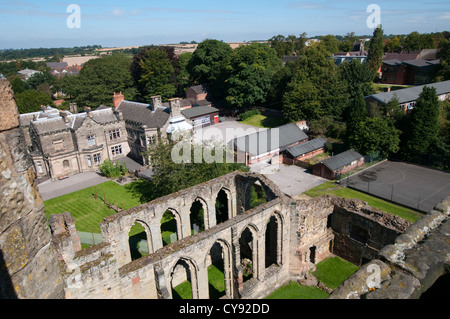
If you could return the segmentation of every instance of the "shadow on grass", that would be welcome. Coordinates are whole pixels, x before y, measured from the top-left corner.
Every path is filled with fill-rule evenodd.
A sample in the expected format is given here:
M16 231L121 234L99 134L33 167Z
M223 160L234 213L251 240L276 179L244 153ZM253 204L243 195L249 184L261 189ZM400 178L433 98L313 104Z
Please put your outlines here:
M142 204L147 203L159 197L155 189L155 187L152 181L149 181L144 179L140 179L137 181L129 184L125 186L126 190L132 194L133 198L137 198Z

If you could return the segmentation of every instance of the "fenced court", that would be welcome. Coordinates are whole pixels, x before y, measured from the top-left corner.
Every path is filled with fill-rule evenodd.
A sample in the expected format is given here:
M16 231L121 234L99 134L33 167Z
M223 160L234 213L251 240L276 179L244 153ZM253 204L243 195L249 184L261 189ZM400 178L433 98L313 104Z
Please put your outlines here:
M450 193L450 174L445 172L432 169L412 164L401 162L386 161L345 179L342 183L348 187L391 201L422 212L428 212L434 208L434 206L446 198Z

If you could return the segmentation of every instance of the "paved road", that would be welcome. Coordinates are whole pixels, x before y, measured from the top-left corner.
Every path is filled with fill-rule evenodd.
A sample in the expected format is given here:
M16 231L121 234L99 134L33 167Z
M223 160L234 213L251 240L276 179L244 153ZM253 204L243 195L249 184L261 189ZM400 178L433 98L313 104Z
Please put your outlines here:
M74 192L83 189L90 187L109 181L109 179L101 176L94 172L86 172L88 173L83 173L72 176L67 179L60 181L47 181L42 183L38 185L39 190L44 201L50 199L54 198Z

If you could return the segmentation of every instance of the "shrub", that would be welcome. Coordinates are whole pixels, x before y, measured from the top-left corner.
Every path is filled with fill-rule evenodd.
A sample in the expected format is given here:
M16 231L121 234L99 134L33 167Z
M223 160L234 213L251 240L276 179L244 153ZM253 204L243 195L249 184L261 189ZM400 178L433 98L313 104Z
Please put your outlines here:
M250 110L243 113L239 116L239 117L241 121L244 121L256 115L260 115L261 114L260 111L256 110Z
M113 163L110 159L106 160L99 166L100 172L104 175L109 178L114 178L125 175L127 171L126 167L123 163L117 162Z

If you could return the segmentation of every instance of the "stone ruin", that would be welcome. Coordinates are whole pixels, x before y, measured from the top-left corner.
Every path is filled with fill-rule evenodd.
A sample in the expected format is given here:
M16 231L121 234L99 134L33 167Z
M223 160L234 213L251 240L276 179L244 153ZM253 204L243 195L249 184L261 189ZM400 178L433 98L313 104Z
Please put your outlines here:
M106 218L101 223L102 243L82 250L73 218L69 212L49 218L50 230L45 217L43 203L34 181L35 175L31 164L27 158L17 120L18 116L9 82L0 79L0 195L2 202L0 209L0 298L65 299L105 298L112 299L169 299L173 298L173 287L186 280L191 281L193 299L208 299L210 295L208 284L208 266L220 259L224 264L225 299L262 298L292 280L306 283L311 279L308 274L319 261L336 254L363 267L329 295L333 299L358 298L418 298L442 276L449 273L449 197L414 225L402 219L373 208L359 200L351 200L328 196L307 200L295 200L285 195L264 175L235 172ZM128 238L130 228L137 222L144 226L149 248L149 255L132 261ZM161 218L168 210L175 216L177 241L164 247L161 235ZM200 202L204 210L204 231L191 236L190 221L190 209L194 201ZM267 202L254 208L250 207L250 192L253 185L260 185L266 195ZM227 200L227 217L219 222L215 209L215 201L219 192L225 192ZM374 264L380 270L378 286L370 286L369 281ZM247 268L251 260L251 279L245 279L243 265Z

